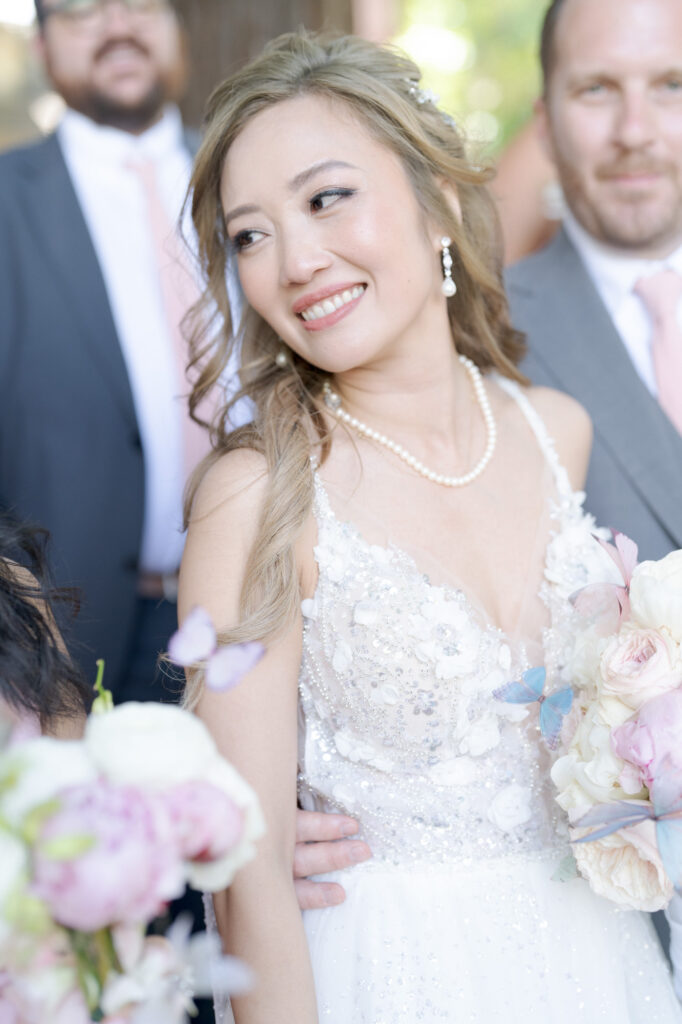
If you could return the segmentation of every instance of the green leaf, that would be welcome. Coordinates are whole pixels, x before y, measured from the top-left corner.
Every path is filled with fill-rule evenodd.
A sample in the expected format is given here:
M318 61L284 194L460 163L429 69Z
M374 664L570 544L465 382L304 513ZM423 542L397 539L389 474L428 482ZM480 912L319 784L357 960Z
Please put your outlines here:
M571 881L579 876L576 860L573 854L570 853L562 859L553 875L551 877L551 881L564 882Z
M20 837L30 846L34 845L45 821L53 814L60 809L61 803L56 797L31 809L24 818L22 824L20 831Z
M92 713L99 714L111 711L114 707L113 697L111 691L103 687L103 679L105 663L103 659L98 659L96 663L98 671L96 680L93 688L98 695L93 702L92 709Z
M93 835L68 835L48 840L41 844L41 853L46 857L53 860L73 860L85 853L97 844Z

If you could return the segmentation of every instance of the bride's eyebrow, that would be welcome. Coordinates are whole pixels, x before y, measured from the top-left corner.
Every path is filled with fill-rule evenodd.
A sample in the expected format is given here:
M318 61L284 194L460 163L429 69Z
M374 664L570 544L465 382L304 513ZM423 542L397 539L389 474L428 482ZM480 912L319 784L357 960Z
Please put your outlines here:
M288 183L287 187L290 192L295 192L309 181L313 177L320 172L335 168L358 169L355 165L350 164L344 161L335 159L326 159L318 162L300 172Z

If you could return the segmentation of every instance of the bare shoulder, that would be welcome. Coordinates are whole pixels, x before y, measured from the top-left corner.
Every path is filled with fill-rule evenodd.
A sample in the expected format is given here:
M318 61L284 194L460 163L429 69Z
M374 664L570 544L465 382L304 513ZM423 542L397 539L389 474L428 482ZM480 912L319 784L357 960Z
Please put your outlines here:
M225 454L212 463L206 471L195 493L189 518L187 537L180 572L178 610L181 621L190 608L198 604L206 608L216 623L222 627L238 622L239 595L250 553L256 538L264 506L268 475L265 458L254 450L239 449Z
M253 449L241 448L224 454L209 467L200 482L193 499L190 524L216 516L239 516L256 512L263 500L268 478L267 466L265 456Z
M559 459L566 469L572 484L576 488L581 488L585 481L591 448L593 435L591 419L582 405L569 395L556 390L544 387L530 387L527 393L531 402L541 417L555 443Z

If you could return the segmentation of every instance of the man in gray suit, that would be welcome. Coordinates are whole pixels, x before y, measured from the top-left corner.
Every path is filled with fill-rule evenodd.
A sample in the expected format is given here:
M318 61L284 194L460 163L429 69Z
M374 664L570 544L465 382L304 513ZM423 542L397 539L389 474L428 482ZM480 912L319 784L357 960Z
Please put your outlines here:
M151 167L170 230L179 212L191 167L191 155L175 102L183 91L186 77L185 42L176 14L167 0L36 0L40 45L49 77L68 105L56 134L0 157L0 507L50 530L57 582L80 588L82 605L74 630L74 651L91 679L96 656L106 659L106 682L118 699L164 697L164 685L152 685L156 660L176 622L172 588L181 553L182 435L180 392L172 335L178 326L167 321L145 192L137 169Z
M572 394L586 407L594 423L594 446L586 488L588 508L602 525L615 525L638 542L641 558L657 558L682 545L682 441L675 407L664 409L658 399L662 375L675 372L675 362L662 369L656 358L654 313L644 300L642 281L666 270L682 275L682 4L669 0L554 0L546 16L541 48L545 90L537 110L547 149L556 165L567 208L563 229L549 246L510 269L507 280L513 324L528 335L529 352L523 368L534 383L552 386ZM682 414L682 379L676 407Z

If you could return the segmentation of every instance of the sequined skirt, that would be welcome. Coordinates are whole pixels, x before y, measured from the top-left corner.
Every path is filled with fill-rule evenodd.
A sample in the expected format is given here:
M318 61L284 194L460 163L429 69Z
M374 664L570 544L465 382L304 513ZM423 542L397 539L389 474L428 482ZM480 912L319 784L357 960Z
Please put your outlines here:
M557 865L555 854L542 859L498 858L467 865L391 865L375 861L321 877L342 883L348 895L343 906L304 913L304 918L314 972L321 1024L434 1024L445 1021L455 1024L604 1024L682 1024L682 1012L674 993L667 965L649 918L642 914L621 910L593 893L581 878L564 883L551 880Z

